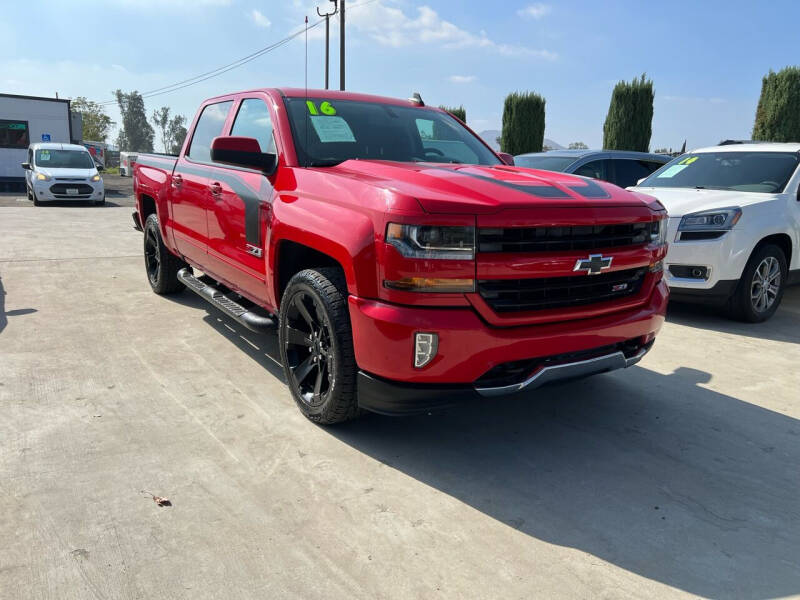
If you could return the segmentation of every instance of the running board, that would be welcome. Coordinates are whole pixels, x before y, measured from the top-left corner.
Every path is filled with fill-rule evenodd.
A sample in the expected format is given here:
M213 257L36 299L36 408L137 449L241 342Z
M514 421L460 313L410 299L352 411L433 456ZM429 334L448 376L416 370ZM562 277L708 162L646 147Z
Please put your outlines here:
M267 333L276 327L275 321L268 317L256 313L242 306L214 287L195 277L189 268L184 268L177 272L178 279L189 289L232 318L251 331L258 333Z

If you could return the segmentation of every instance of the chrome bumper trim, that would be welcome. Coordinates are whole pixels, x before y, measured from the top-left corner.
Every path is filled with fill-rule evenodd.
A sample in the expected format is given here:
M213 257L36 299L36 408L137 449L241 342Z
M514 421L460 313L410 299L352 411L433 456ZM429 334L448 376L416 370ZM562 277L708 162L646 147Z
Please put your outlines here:
M506 386L485 388L476 387L476 392L485 397L496 397L514 393L527 389L535 389L547 383L577 377L601 373L632 366L640 361L649 350L649 346L641 349L634 355L628 359L621 350L610 354L576 362L547 366L540 369L523 382Z

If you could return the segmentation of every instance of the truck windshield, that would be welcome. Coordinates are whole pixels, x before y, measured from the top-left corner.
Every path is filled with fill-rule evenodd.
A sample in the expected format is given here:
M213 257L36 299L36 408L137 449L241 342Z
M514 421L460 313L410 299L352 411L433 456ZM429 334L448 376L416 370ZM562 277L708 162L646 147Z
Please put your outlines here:
M515 165L517 166L529 168L563 172L580 157L565 157L543 156L515 156Z
M797 167L800 158L797 153L785 152L720 152L698 153L682 155L656 171L640 184L643 187L658 187L712 189L767 193L781 193Z
M38 149L35 154L35 162L36 166L51 168L65 168L88 169L94 168L94 163L88 151L49 149Z
M308 166L332 166L351 159L491 165L501 164L498 158L478 139L449 114L419 107L401 106L372 102L294 98L285 98L299 163Z

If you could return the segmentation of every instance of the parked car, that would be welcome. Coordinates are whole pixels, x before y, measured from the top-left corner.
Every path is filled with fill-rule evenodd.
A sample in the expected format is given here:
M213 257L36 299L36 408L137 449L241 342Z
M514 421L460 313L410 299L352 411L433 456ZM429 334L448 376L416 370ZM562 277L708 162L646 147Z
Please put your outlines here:
M54 143L34 143L28 147L28 161L21 164L24 170L28 198L37 206L46 201L83 200L92 200L97 206L105 203L104 183L97 166L87 148L81 145Z
M134 168L135 226L143 230L146 274L154 293L168 294L186 287L241 324L257 332L279 329L279 351L289 388L300 410L315 422L329 424L357 417L361 408L388 414L403 414L531 389L551 381L609 371L637 363L651 347L664 319L668 296L662 271L666 211L654 198L601 182L559 173L539 173L512 167L456 118L417 99L403 100L328 90L263 89L211 98L201 105L178 158L140 153Z
M772 316L780 304L786 285L800 280L800 144L752 143L703 148L678 157L633 188L656 196L669 212L668 238L670 245L667 257L667 281L674 299L708 302L726 306L731 316L753 322L764 321Z
M664 155L636 152L605 150L556 150L547 152L523 154L514 157L515 166L563 172L607 181L623 188L636 185L637 182L670 161L671 157Z
M137 159L137 153L127 152L120 152L120 176L127 176L129 177L133 175L133 167Z

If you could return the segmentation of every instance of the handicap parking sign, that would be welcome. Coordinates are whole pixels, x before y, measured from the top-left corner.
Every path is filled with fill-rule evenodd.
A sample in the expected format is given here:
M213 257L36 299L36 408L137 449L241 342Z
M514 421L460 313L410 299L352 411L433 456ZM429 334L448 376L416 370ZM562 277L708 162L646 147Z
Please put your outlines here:
M51 137L50 134L42 134L41 139L42 137L42 142L49 142L51 141Z

